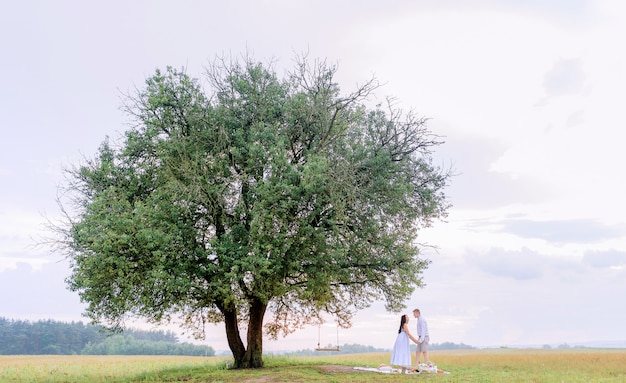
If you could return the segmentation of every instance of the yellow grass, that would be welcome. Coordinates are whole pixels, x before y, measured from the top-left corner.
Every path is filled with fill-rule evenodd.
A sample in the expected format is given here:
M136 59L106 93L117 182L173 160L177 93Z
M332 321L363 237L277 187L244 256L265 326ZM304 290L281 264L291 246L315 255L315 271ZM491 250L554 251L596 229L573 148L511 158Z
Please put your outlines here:
M61 383L105 382L110 383L135 382L209 382L220 383L245 381L250 382L357 382L361 383L425 381L432 382L501 382L580 383L584 382L621 383L626 382L626 350L565 349L543 350L498 349L494 350L432 351L431 359L439 368L450 372L450 374L391 375L356 371L350 368L336 369L321 369L319 365L333 365L375 367L389 361L390 353L378 353L305 357L265 356L267 369L241 371L224 369L226 357L103 356L0 356L0 382L5 383Z
M440 382L586 382L626 382L626 349L601 350L595 349L561 349L545 350L513 349L495 349L489 350L435 351L430 352L430 358L439 368L450 372L450 375L436 375L430 376ZM360 363L370 367L376 367L379 363L388 361L388 354L378 354L372 353L359 359ZM344 360L342 356L336 356L338 363L354 364L355 360Z
M48 355L46 356L0 356L0 382L4 383L51 382L65 382L70 383L77 382L111 382L121 378L127 378L166 369L177 368L187 368L221 363L225 358L186 357L172 356L68 356Z

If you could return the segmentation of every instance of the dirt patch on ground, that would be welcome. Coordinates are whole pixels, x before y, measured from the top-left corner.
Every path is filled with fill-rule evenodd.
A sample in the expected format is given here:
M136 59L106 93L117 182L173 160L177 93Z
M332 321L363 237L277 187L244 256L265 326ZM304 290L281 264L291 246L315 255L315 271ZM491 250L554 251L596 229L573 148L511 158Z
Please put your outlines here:
M242 382L244 383L267 383L272 382L274 377L272 376L264 376L264 377L249 379Z
M309 368L314 368L324 374L333 375L351 373L358 373L364 371L355 370L352 366L336 365L321 365L317 366L309 366ZM251 378L241 381L244 383L269 383L284 382L284 377L279 377L274 374L270 374L259 377ZM302 366L294 367L295 368L302 368Z
M354 367L341 365L323 365L315 367L320 371L320 372L330 374L351 373L359 372L363 372L364 371L355 370Z

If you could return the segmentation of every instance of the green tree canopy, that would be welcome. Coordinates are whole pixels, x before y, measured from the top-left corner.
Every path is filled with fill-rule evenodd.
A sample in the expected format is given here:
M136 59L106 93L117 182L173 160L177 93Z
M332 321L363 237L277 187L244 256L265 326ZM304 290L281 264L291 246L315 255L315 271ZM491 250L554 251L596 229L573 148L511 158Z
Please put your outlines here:
M446 214L448 206L443 191L450 174L432 164L431 150L442 142L425 127L426 119L398 110L391 102L369 107L368 101L378 87L373 78L346 96L334 79L336 66L298 59L292 72L280 79L272 65L261 64L248 57L241 60L215 60L206 71L206 89L183 71L168 68L147 79L145 87L127 98L126 109L135 122L118 146L105 140L96 157L70 169L67 189L73 192L63 239L71 261L72 272L67 284L88 304L87 315L95 322L119 327L130 314L158 322L181 316L186 326L202 335L205 323L225 323L227 339L237 367L262 367L262 333L274 338L321 321L324 311L336 317L340 326L349 326L352 314L376 301L384 301L388 310L397 311L422 280L422 273L430 261L420 258L416 232ZM247 331L245 342L239 330Z

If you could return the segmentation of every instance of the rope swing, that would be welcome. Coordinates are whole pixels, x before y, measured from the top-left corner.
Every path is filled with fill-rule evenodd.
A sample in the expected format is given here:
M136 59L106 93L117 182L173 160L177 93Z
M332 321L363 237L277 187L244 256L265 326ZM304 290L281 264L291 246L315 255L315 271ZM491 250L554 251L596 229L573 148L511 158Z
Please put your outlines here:
M315 348L315 351L332 351L337 352L341 351L339 345L339 341L338 330L339 326L337 324L337 337L335 347L321 347L321 325L322 324L318 325L318 339L317 348Z

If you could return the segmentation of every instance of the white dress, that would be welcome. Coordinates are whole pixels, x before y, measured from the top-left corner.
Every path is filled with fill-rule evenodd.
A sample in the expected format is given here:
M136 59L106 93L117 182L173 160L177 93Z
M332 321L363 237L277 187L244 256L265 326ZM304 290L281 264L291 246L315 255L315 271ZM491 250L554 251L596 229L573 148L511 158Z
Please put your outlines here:
M409 338L403 328L397 336L392 352L391 360L390 364L396 366L411 367L411 358L410 345Z

